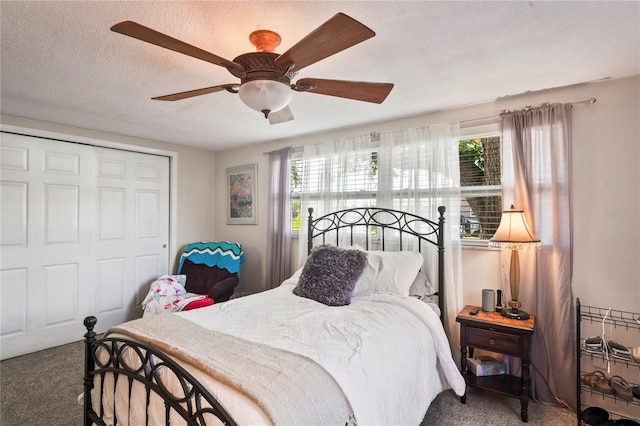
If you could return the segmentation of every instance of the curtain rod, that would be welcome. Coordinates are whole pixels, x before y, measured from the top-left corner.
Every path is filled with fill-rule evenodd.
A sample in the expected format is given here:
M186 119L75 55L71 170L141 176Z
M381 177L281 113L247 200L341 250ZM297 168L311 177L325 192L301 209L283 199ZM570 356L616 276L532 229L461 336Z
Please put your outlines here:
M263 151L263 155L268 155L275 152L279 151L283 149L289 148L290 149L294 149L290 146L286 146L275 150L264 152Z
M484 120L499 117L499 113L498 115L494 115L464 120L458 121L461 123L466 123L468 122ZM570 104L572 105L583 104L592 104L596 103L597 99L594 97L591 98L579 101L571 102ZM523 110L529 110L533 108L533 106L529 105L528 105L523 108ZM504 112L504 110L500 112Z
M460 120L459 123L465 123L469 122L485 120L499 117L499 114L494 115L464 120ZM571 105L584 104L595 104L598 100L594 97L579 101L575 101L570 103ZM371 141L380 141L380 133L373 131L370 133ZM292 149L296 149L291 146L287 146L279 149L266 152L263 152L263 155L268 155L281 149L288 148ZM527 110L534 108L530 105L527 105L522 109ZM505 111L503 110L501 113Z

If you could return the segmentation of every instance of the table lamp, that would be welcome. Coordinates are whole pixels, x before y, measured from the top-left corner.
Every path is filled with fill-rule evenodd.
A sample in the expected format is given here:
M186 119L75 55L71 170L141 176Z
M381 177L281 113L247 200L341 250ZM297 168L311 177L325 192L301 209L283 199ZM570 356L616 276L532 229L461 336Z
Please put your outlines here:
M529 319L529 314L519 309L522 303L518 300L519 289L520 273L518 250L525 248L536 248L541 246L540 240L534 235L527 223L523 210L516 210L512 204L510 210L503 211L500 224L494 235L489 241L489 246L494 247L506 247L511 250L510 269L510 285L511 299L508 303L509 308L505 307L501 312L502 316L512 319L525 320Z

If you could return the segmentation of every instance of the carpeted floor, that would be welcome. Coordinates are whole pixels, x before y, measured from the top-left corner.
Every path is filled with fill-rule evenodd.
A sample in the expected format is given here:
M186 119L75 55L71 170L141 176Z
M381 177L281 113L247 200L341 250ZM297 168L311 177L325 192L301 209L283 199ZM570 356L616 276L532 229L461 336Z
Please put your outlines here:
M82 421L82 407L78 405L77 398L82 391L83 349L82 341L69 344L0 362L0 426L65 426L80 425ZM450 391L443 392L434 400L420 426L473 426L477 425L508 426L521 424L519 417L520 409L519 400L470 388L466 405L462 405L457 397ZM529 425L552 426L576 425L575 414L556 407L546 407L531 401L529 405Z
M468 388L467 402L464 406L452 391L446 391L440 394L432 403L423 421L420 426L470 426L483 425L500 426L523 425L556 426L570 426L577 425L576 414L562 408L551 406L546 406L530 401L528 409L529 415L528 424L520 421L520 403L519 399L503 396L492 392L484 391L474 388Z
M46 425L57 426L69 426L82 424L82 408L76 400L83 390L84 347L82 341L61 346L10 359L0 362L0 426L42 426Z

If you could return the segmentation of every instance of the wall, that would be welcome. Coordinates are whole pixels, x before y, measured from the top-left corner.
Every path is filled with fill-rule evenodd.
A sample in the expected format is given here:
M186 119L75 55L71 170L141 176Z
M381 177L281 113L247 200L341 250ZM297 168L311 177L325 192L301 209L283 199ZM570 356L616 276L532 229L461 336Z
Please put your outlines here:
M166 151L174 154L175 164L171 164L171 173L178 175L171 178L176 180L172 196L173 200L172 223L172 236L175 240L170 244L176 254L172 260L172 273L177 266L176 261L182 251L183 247L190 242L215 239L215 212L213 206L213 198L216 154L214 152L137 138L128 137L112 133L108 133L38 121L5 115L0 115L0 122L4 125L20 126L37 131L52 132L69 136L66 140L81 141L85 138L106 142L108 146L123 144L131 148L149 149Z
M574 246L573 292L585 304L614 307L624 310L640 310L640 180L638 169L640 165L640 75L625 78L583 84L502 98L494 101L366 126L340 130L220 152L216 156L216 234L218 238L240 241L246 249L247 261L242 270L241 290L259 291L265 288L266 264L266 237L268 158L262 153L289 145L294 147L342 137L426 126L433 123L461 121L464 128L497 121L496 116L501 110L516 109L548 102L576 102L596 97L596 104L576 104L573 110ZM224 204L226 195L225 168L258 163L259 225L226 225ZM498 288L500 259L497 250L468 248L463 250L464 303L480 305L482 288ZM484 121L475 119L493 117Z

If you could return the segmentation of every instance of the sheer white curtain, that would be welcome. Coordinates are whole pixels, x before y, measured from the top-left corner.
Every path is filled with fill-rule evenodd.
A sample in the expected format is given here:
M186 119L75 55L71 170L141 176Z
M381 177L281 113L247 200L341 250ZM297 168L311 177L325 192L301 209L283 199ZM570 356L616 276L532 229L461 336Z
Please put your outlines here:
M301 200L301 216L299 236L299 266L303 265L307 256L307 237L308 209L313 207L313 216L317 218L325 214L338 210L356 207L370 207L375 204L375 192L377 188L376 167L373 161L373 152L377 148L377 143L372 143L370 135L366 135L324 142L324 143L305 146L303 155Z
M502 113L500 119L502 132L503 178L503 201L505 209L511 205L524 210L536 234L541 240L542 248L538 250L521 250L520 255L521 285L519 298L525 311L537 315L531 357L533 367L532 384L532 396L543 403L566 403L575 405L576 396L575 379L575 343L574 308L571 288L572 274L572 246L573 238L571 138L571 104L547 104L538 108ZM502 275L503 289L508 292L508 250L502 249Z
M446 206L445 219L445 305L444 325L455 353L459 353L459 333L455 318L462 306L462 287L461 252L459 226L460 221L459 130L459 123L431 125L427 127L381 134L378 158L379 170L379 180L377 196L378 206L410 212L434 220L439 217L438 206ZM431 282L437 286L437 250L426 249L422 251L425 258L425 270Z
M455 316L462 306L462 286L459 232L460 210L460 188L458 151L459 127L458 123L433 125L425 128L404 130L380 135L380 141L374 140L368 135L343 139L305 147L304 151L302 173L300 245L300 267L304 263L307 253L307 208L312 207L316 218L336 210L357 207L380 207L401 210L436 220L439 216L437 208L442 205L446 207L445 254L445 328L457 354L458 330L455 321ZM424 249L426 271L433 285L437 284L437 250Z
M267 232L267 267L268 287L273 288L278 286L291 275L291 212L290 189L290 178L291 148L288 147L269 153L269 202Z

